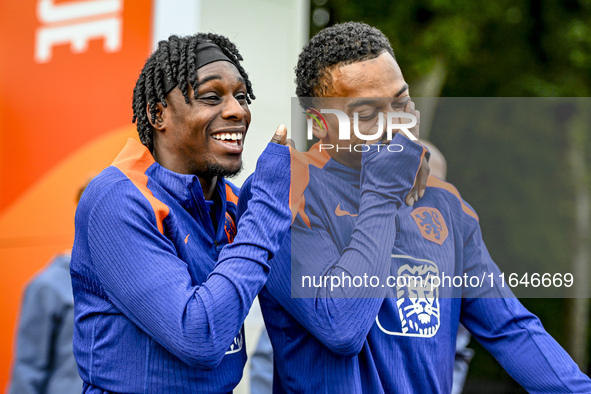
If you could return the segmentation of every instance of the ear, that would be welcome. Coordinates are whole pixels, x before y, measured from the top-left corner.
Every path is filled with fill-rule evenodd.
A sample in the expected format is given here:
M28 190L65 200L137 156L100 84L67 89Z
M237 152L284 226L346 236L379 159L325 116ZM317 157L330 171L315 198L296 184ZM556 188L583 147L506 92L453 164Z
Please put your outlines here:
M152 120L152 115L150 112L150 107L147 103L146 109L146 113L149 121L151 125L154 129L162 131L166 129L165 124L166 115L165 107L159 101L156 105L157 112L156 113L156 118Z
M312 121L312 132L315 137L321 140L327 137L327 125L319 111L313 108L309 108L306 110L307 118Z

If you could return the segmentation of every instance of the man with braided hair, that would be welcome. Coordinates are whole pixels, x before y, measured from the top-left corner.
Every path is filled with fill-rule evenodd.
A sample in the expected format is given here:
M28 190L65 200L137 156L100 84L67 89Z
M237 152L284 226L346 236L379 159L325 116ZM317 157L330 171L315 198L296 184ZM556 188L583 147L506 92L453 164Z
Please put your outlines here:
M151 123L155 123L158 112L157 102L161 102L163 106L167 106L166 96L176 85L176 79L186 104L190 103L188 89L196 84L197 78L197 69L201 63L197 56L197 47L204 53L208 45L216 45L228 59L236 67L245 86L244 96L247 103L251 105L251 100L255 98L250 79L240 63L243 59L234 44L224 36L209 33L181 38L173 35L166 41L160 41L157 50L148 58L134 89L133 104L133 121L136 122L141 142L151 149L152 145L152 130ZM145 110L149 107L149 111Z
M289 207L290 157L285 126L280 126L258 162L253 182L254 197L239 224L236 218L237 188L224 178L240 171L243 145L250 121L249 104L254 97L248 76L240 64L242 58L234 45L227 38L213 34L199 34L189 37L172 37L159 43L158 49L148 58L133 91L133 112L141 142L130 139L113 163L92 181L82 197L76 213L76 230L71 266L75 306L74 352L85 393L164 393L175 392L230 393L240 380L246 359L243 322L255 297L264 284L269 272L268 260L275 254L292 221Z
M349 22L324 29L311 39L300 54L296 72L297 96L309 115L344 113L346 118L354 120L355 134L341 138L341 116L326 115L323 122L309 122L314 134L321 141L304 154L293 153L291 202L298 214L282 246L271 262L273 268L259 299L274 352L274 393L451 393L456 336L460 321L518 382L532 393L591 393L591 383L560 345L545 331L538 318L527 311L500 281L499 271L484 245L476 213L450 184L430 176L425 193L409 196L426 149L398 132L389 142L381 137L384 132L383 114L407 112L420 118L410 98L409 91L388 39L377 29L362 23ZM495 285L449 287L441 278L486 275L494 275ZM255 179L244 182L239 201L239 214L245 210ZM359 134L376 138L366 144ZM408 130L418 137L418 125ZM346 149L359 141L361 149Z

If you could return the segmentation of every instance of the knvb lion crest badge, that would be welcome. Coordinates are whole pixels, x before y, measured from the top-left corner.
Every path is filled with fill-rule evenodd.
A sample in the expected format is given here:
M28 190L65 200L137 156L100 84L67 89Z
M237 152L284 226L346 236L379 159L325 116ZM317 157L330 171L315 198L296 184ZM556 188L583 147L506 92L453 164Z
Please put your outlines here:
M421 207L413 210L411 214L412 217L416 223L423 237L432 242L442 245L448 236L448 229L442 215L438 209L430 207Z
M237 353L237 352L241 351L244 345L244 325L240 330L238 334L234 339L227 352L225 352L226 355L231 354Z
M396 285L396 301L394 306L391 302L385 302L379 312L376 321L378 328L385 334L395 336L404 336L426 338L430 338L436 335L441 325L439 294L439 289L434 278L439 279L440 272L436 263L429 260L419 259L404 255L392 255L393 262L392 269L395 269Z

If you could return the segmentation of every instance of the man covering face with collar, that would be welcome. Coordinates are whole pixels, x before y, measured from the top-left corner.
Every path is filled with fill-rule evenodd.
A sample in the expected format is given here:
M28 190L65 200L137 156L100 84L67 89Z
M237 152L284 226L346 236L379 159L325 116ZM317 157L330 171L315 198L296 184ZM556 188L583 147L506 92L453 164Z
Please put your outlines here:
M76 232L71 268L75 305L74 351L86 393L158 393L177 392L228 393L239 383L246 358L242 325L254 298L265 283L269 270L268 260L275 254L292 220L289 207L290 157L285 126L280 126L259 160L253 182L254 199L238 224L236 210L238 189L224 178L237 173L241 167L241 156L250 121L249 103L254 97L250 81L240 63L242 59L235 46L227 38L213 34L198 34L190 37L172 37L159 43L158 49L147 60L134 89L133 110L141 142L130 140L112 164L92 181L81 199L76 215Z

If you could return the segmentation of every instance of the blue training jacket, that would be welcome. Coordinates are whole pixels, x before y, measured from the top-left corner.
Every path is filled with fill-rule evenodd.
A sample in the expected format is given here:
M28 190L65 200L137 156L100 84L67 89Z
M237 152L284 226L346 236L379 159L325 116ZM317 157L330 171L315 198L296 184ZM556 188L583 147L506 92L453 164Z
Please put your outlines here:
M252 182L253 198L236 229L237 188L221 178L216 187L221 207L216 209L218 227L214 229L197 176L174 173L156 163L148 149L135 140L130 140L115 161L89 184L78 206L76 214L76 230L71 266L75 306L74 352L86 393L228 393L239 383L246 360L242 324L254 299L266 281L269 270L268 261L276 252L291 223L291 215L288 204L290 181L289 172L290 156L288 147L270 143L261 156Z
M544 329L538 318L526 310L499 281L499 272L483 242L477 216L452 185L430 176L425 196L412 207L403 204L403 198L413 185L424 151L421 146L397 134L392 143L404 146L402 153L372 151L363 154L362 171L357 171L339 164L316 145L307 153L292 157L292 209L297 206L297 216L281 249L270 263L271 272L266 285L259 295L265 321L274 350L274 393L451 393L455 343L458 325L461 321L482 345L494 356L514 379L532 393L591 393L591 382L561 347ZM425 287L409 285L381 286L391 277L420 276L427 279L446 276L490 277L491 272L495 283L479 287ZM379 286L369 284L330 287L330 278L359 277L379 278ZM239 213L243 211L250 196L250 179L241 190Z

